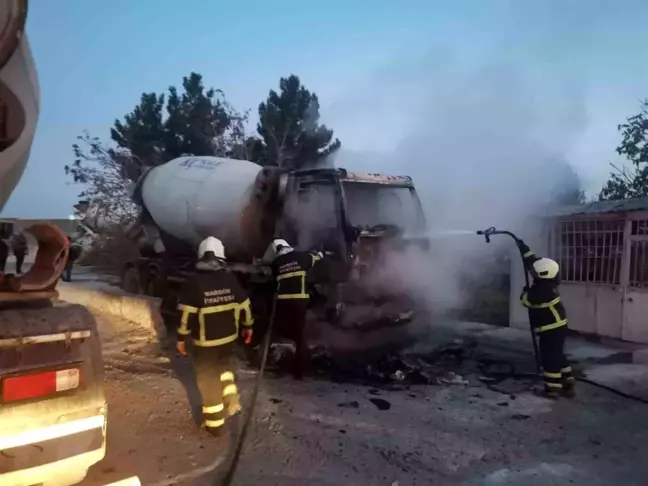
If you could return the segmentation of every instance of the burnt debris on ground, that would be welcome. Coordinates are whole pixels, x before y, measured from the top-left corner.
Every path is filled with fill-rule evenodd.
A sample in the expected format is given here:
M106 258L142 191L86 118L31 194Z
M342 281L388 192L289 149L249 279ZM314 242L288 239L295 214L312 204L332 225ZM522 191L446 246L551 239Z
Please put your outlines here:
M390 349L345 355L335 354L322 347L312 349L308 374L314 378L324 379L340 383L352 383L383 388L396 387L400 385L468 385L462 375L476 371L472 356L476 343L458 340L426 352L417 352L406 349ZM289 374L292 366L293 346L282 344L274 347L268 361L268 372L277 375Z
M478 342L473 339L458 339L435 348L415 346L411 348L398 347L345 354L335 353L325 347L318 347L311 350L311 358L308 369L308 376L315 379L327 380L338 383L350 383L372 387L369 394L378 395L380 390L403 390L412 385L469 386L483 385L496 392L511 396L530 390L537 381L537 375L532 370L533 363L532 356L526 361L515 362L482 354L478 349ZM268 374L276 376L289 375L292 370L294 348L292 344L278 343L273 345L268 361ZM353 402L339 406L354 407ZM524 368L532 372L520 373ZM373 404L380 409L379 404Z

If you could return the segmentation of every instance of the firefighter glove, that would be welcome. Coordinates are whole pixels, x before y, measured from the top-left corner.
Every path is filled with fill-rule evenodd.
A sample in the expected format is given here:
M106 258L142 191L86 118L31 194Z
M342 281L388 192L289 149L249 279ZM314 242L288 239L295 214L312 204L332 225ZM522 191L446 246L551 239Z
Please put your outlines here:
M244 329L242 333L242 335L244 339L244 343L246 344L250 344L252 341L253 333L252 329Z
M177 350L182 356L186 356L187 355L186 348L186 343L183 341L178 341L176 346Z
M519 239L517 241L517 245L522 254L525 254L529 252L530 250L530 248L523 240Z

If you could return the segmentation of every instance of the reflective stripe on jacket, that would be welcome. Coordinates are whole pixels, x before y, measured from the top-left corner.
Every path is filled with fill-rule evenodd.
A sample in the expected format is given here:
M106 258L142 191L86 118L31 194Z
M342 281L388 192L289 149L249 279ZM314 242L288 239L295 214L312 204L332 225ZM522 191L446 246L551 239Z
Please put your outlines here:
M558 296L548 301L540 301L537 299L533 299L534 289L533 286L528 292L524 292L521 297L522 304L529 309L529 315L531 324L537 333L548 331L567 325L566 313L560 297Z
M192 335L195 345L203 347L211 347L218 346L230 343L236 340L239 334L241 311L245 312L245 317L242 324L247 328L253 325L250 300L246 299L242 304L233 303L199 308L182 304L178 304L178 308L182 313L180 325L178 329L178 334L185 336ZM233 312L233 333L222 337L213 337L212 333L208 333L208 320L206 316L228 312ZM190 316L197 315L198 327L196 332L192 333L190 326Z
M307 291L306 280L308 272L321 258L321 254L293 251L276 257L272 266L275 277L277 281L277 294L276 298L281 300L294 299L307 299L310 297Z
M247 326L252 326L253 322L250 300L235 275L227 271L217 262L201 262L200 271L186 282L180 290L177 307L181 314L179 325L177 329L177 337L181 342L189 335L197 346L208 347L220 346L233 342L238 338L240 325ZM240 315L243 311L245 316Z

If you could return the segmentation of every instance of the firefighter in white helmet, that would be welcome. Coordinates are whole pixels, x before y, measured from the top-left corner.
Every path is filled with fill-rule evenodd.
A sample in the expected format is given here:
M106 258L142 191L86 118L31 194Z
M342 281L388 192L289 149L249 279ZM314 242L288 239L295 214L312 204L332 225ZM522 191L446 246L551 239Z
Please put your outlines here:
M232 356L239 334L248 342L252 339L252 319L250 300L234 274L224 269L225 250L221 240L211 236L200 242L195 275L188 279L179 292L178 306L181 316L177 332L177 348L179 353L186 355L186 338L191 338L194 346L191 352L196 381L202 398L203 427L215 435L220 435L227 417L236 414L241 408L239 396L231 363Z
M272 264L273 274L277 282L275 309L274 318L276 328L281 335L295 341L296 351L293 366L293 374L296 379L302 379L308 360L308 347L305 334L306 316L310 298L306 285L307 274L324 255L320 252L305 252L294 250L284 239L276 239L270 244L274 258Z
M523 241L519 240L518 245L523 256L526 270L532 275L533 282L530 288L525 288L521 296L522 304L529 309L529 316L531 325L538 337L541 362L543 370L544 388L542 395L554 399L563 396L571 398L575 395L575 381L571 367L567 361L564 351L564 344L568 328L566 312L558 291L560 281L559 264L550 258L538 258Z

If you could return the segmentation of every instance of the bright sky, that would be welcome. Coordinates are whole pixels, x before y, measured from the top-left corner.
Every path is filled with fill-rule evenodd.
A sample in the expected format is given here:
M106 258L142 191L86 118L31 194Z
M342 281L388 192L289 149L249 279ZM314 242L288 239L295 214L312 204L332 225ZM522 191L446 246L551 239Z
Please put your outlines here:
M385 143L385 126L400 139L407 136L407 114L392 106L378 118L357 116L365 108L359 99L367 86L384 86L394 74L418 79L418 88L435 85L436 65L452 59L453 64L473 68L499 62L541 75L553 87L559 86L564 97L554 104L545 100L535 108L539 116L550 118L565 105L565 88L579 109L577 128L564 144L566 157L579 173L588 191L596 191L605 179L619 138L616 125L637 111L640 99L648 95L648 3L644 0L473 0L440 1L426 0L329 0L325 2L246 0L235 1L209 0L30 0L28 32L41 83L41 117L28 168L2 215L29 218L66 218L80 188L69 185L62 167L73 160L71 146L83 128L108 141L110 123L131 110L143 91L163 91L193 70L203 74L207 84L225 90L229 100L240 109L255 108L271 88L276 88L279 77L294 73L321 99L323 121L332 126L347 148L368 150ZM398 99L399 93L387 89L379 98Z

